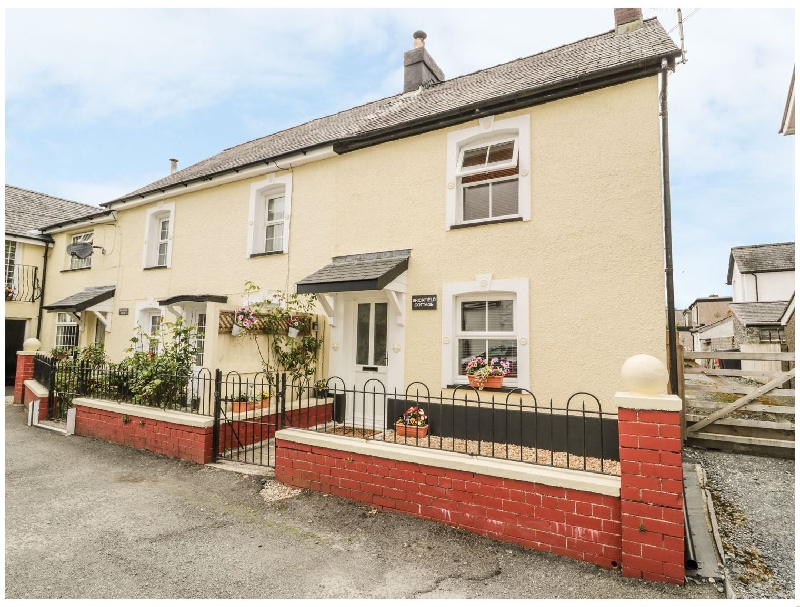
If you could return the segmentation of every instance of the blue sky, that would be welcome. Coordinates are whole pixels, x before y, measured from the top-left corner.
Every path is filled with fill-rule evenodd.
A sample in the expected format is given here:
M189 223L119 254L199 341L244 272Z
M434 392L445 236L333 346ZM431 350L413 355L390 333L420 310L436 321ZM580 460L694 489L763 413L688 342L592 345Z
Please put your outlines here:
M305 121L399 92L402 86L402 53L412 47L412 33L419 28L428 32L427 48L449 78L604 32L614 26L611 9L523 10L501 9L506 19L502 33L485 25L497 20L497 10L310 10L64 10L6 10L6 183L92 204L101 203L152 182L170 172L168 158L179 158L181 169L229 147ZM684 8L687 61L670 78L670 134L676 305L683 308L699 296L731 294L725 283L729 250L732 246L794 240L794 138L777 135L794 63L794 10L732 10ZM674 9L644 9L645 17L657 16L668 31L678 23Z

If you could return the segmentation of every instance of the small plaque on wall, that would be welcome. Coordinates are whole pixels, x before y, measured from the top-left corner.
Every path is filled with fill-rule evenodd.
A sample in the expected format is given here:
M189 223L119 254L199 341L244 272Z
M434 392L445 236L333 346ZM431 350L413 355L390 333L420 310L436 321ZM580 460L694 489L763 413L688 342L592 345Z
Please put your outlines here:
M412 295L412 310L437 310L437 295Z
M118 315L128 315L129 311L129 309L127 308L119 308L118 311Z

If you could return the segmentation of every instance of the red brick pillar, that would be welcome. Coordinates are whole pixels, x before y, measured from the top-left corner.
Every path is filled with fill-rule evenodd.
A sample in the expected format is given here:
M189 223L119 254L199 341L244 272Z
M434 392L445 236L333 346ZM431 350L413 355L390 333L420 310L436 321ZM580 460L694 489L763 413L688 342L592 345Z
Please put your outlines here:
M29 379L33 379L34 361L34 356L37 352L18 351L17 356L16 373L14 387L14 403L19 404L23 403L23 398L24 382Z
M618 392L615 396L615 403L618 409L621 476L622 560L622 576L684 585L685 576L683 500L683 478L680 431L680 414L682 403L679 397L665 394L650 395L631 392Z

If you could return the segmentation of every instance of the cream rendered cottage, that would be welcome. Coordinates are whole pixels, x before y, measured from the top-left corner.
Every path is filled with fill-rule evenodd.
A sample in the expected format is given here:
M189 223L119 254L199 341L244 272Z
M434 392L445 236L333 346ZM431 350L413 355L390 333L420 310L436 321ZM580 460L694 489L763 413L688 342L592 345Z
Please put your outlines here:
M404 54L404 90L398 94L236 146L103 205L109 214L90 223L53 226L52 264L60 267L46 291L45 347L56 342L59 310L79 317L79 345L92 342L101 326L108 353L118 361L137 323L147 331L165 318L181 315L204 327L203 364L212 369L256 371L260 365L251 346L220 330L220 313L245 304L243 285L248 279L261 286L263 298L279 290L317 294L324 342L320 376L341 376L349 387L377 378L391 390L422 381L433 391L464 382L464 362L473 354L505 356L513 365L506 383L562 404L573 392L588 391L610 404L622 364L630 355L646 351L664 359L664 265L658 77L681 53L656 19L642 21L640 10L617 9L617 26L606 33L448 81L426 49L424 32L414 33L414 48ZM89 268L70 272L66 246L85 230L92 230L96 248ZM625 311L613 325L599 311L612 308Z

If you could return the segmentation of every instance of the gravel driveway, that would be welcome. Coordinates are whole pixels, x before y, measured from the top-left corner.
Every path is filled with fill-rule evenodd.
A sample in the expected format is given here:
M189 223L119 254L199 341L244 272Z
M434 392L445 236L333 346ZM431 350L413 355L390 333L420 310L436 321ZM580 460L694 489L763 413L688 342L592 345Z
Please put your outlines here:
M794 495L795 489L794 460L755 456L698 448L685 448L685 454L700 460L706 472L708 487L711 491L724 549L726 553L726 565L736 598L750 599L773 598L795 598L795 504Z
M678 586L623 579L619 573L558 556L526 550L438 524L307 491L293 492L263 478L222 471L84 437L64 437L41 429L25 427L22 406L6 406L6 545L6 598L495 598L720 598L714 584Z

